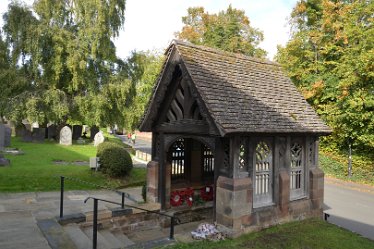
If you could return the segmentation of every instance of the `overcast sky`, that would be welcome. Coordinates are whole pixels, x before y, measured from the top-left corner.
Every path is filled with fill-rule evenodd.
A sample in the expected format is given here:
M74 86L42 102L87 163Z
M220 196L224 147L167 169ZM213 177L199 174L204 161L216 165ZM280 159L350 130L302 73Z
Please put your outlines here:
M252 26L259 29L264 32L265 40L259 45L268 52L268 58L272 59L276 52L276 48L277 44L285 45L289 37L289 27L287 20L297 0L156 0L127 0L126 7L124 28L119 37L115 41L117 48L117 54L122 58L127 57L132 50L164 50L174 37L174 33L181 30L182 24L181 17L186 15L188 7L202 6L210 13L216 13L222 10L226 10L230 3L235 8L243 10L249 18ZM1 15L6 11L8 0L0 0L0 11ZM27 0L26 3L30 3L33 0ZM0 23L2 26L2 19Z

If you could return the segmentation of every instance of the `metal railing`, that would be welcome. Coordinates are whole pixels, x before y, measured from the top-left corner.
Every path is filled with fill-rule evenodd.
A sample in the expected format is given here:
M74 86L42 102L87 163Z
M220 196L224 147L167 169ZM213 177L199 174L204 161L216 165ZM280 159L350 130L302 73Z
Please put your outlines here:
M138 202L135 198L131 197L128 193L103 186L96 184L84 181L76 178L63 176L59 176L60 178L60 219L62 219L64 214L64 197L65 179L66 179L77 182L87 185L89 185L115 192L116 193L120 195L121 195L121 208L124 209L125 205L125 198L126 198L136 203Z
M94 203L93 210L93 242L92 240L93 249L97 249L97 231L98 223L97 225L98 211L98 201L101 201L122 206L123 205L127 207L136 209L144 211L148 213L153 213L158 215L167 217L171 219L169 238L171 240L175 239L174 238L174 227L176 219L178 222L178 218L174 217L173 215L169 215L155 211L149 210L134 206L116 202L106 200L98 198L92 197L87 197L84 201L85 204L89 199L93 199Z

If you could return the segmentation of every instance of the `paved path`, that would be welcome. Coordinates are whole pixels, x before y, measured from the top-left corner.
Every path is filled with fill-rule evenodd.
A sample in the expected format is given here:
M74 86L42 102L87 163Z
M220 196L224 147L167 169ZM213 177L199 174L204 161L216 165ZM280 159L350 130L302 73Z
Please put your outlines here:
M29 193L0 193L0 249L20 249L24 248L35 249L50 249L49 245L37 226L36 221L42 219L55 217L59 216L60 192L33 192ZM64 203L64 215L89 212L93 210L93 201L89 200L85 205L84 201L88 196L93 196L117 202L121 202L121 196L114 192L110 191L66 191ZM124 191L130 194L138 201L142 201L141 192L141 187L124 189ZM107 203L99 202L99 210L118 207L116 205ZM129 204L135 204L129 200L124 201Z
M151 141L141 138L136 138L135 146L131 141L132 140L127 139L127 136L125 135L114 135L123 141L125 143L133 147L135 150L139 150L146 153L151 154Z
M329 178L325 178L325 195L324 202L326 206L326 213L330 214L328 221L339 226L340 226L374 240L374 187L367 186L351 183Z

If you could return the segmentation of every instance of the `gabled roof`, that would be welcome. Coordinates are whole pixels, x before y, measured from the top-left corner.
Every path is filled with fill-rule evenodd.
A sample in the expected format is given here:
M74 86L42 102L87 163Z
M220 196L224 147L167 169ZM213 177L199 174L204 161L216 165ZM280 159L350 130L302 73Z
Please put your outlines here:
M173 41L168 50L169 54L177 53L180 59L179 63L186 69L211 118L222 136L231 133L309 133L328 134L332 131L324 124L287 76L283 72L280 66L275 63L246 56L222 51L202 46L198 46L179 41ZM155 96L153 96L140 128L144 130L149 130L149 122L153 122L157 103ZM154 95L163 94L158 90L162 84L168 84L163 76L164 69L155 87ZM170 56L165 63L164 68L170 63Z

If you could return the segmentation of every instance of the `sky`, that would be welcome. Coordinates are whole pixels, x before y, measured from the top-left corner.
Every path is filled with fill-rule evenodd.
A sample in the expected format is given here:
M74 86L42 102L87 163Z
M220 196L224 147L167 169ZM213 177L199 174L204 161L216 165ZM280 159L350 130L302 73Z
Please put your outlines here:
M133 50L141 51L142 50L164 51L170 43L175 38L174 33L180 31L183 25L182 20L182 16L187 16L187 8L201 6L209 13L212 14L227 9L230 3L233 8L244 10L251 23L251 26L263 31L264 35L264 40L259 46L268 52L268 59L272 59L276 53L278 44L285 45L289 38L290 29L287 20L297 0L156 0L127 0L126 5L124 29L121 32L119 37L114 39L117 49L117 55L122 58L128 57ZM0 14L2 15L6 10L9 0L0 0ZM26 0L25 3L31 3L33 0ZM0 24L2 26L2 18Z

